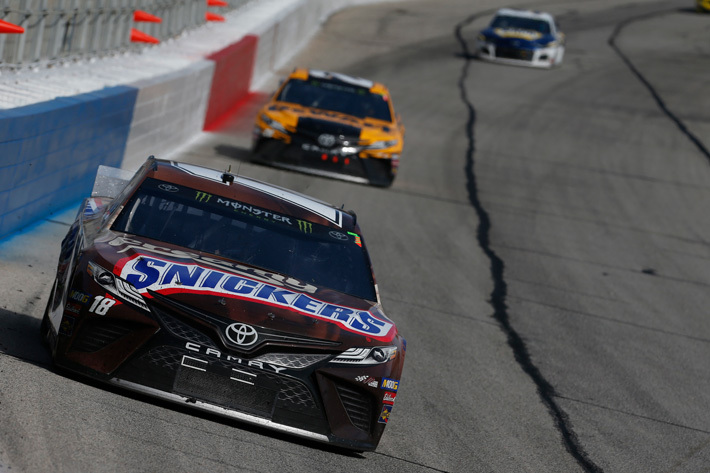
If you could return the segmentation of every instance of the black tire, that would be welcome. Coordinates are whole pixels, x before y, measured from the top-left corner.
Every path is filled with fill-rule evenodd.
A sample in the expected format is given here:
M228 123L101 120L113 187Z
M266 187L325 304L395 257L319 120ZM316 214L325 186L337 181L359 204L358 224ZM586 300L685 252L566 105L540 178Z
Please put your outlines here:
M49 314L55 291L57 283L55 279L52 289L50 293L41 323L40 330L40 334L42 341L45 346L50 347L51 337L51 322L49 318Z

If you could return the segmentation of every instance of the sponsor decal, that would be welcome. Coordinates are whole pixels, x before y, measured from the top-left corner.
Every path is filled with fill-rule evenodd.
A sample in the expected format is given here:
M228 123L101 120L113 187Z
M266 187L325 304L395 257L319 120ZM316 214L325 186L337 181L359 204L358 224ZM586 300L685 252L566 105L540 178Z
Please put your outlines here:
M378 423L384 423L384 424L388 423L388 420L393 406L391 405L383 405L383 408L381 413L378 419Z
M224 270L278 286L282 286L289 287L301 292L315 293L317 289L315 286L300 281L294 278L272 273L268 271L255 268L214 258L204 256L191 252L152 245L141 241L123 237L118 237L108 242L109 246L116 247L123 246L117 253L125 253L131 250L144 251L148 251L155 254L168 256L179 259L187 259L200 262ZM115 269L120 271L123 263L119 262Z
M214 348L208 347L204 347L196 343L188 342L184 345L186 349L194 352L213 357L230 362L263 370L270 371L277 373L280 373L286 370L287 368L255 360L249 360L227 354L225 354Z
M258 190L281 200L285 200L304 209L308 210L335 224L340 227L342 226L342 212L328 205L320 203L296 193L274 187L268 184L240 177L237 177L235 182L246 187ZM184 163L174 163L176 167L190 174L198 176L221 183L222 172Z
M325 153L335 157L336 156L350 156L354 154L353 148L349 147L342 147L330 148L320 147L314 144L302 143L301 148L306 151L317 153Z
M317 140L318 142L321 146L329 148L333 146L336 142L336 138L334 135L330 134L322 134L318 136Z
M346 234L336 231L330 231L329 234L331 237L337 240L343 241L348 240L348 236Z
M357 246L362 247L362 243L361 238L358 234L352 232L348 232L348 234L354 237L354 241Z
M92 296L89 294L87 294L77 290L72 290L69 295L69 298L74 301L84 304L88 303L90 299L91 301Z
M94 313L102 316L106 314L113 305L117 302L116 300L106 296L96 296L92 304L89 309L89 313Z
M233 343L239 346L246 347L253 345L258 339L258 335L255 329L248 325L241 323L233 323L226 328L225 333L226 337Z
M88 218L93 216L98 213L103 204L102 198L90 198L87 199L85 208L83 213L84 217Z
M165 183L158 185L158 188L164 191L173 193L179 191L179 188L173 185Z
M385 392L383 398L382 402L385 404L390 404L391 406L395 402L397 394L396 392Z
M76 319L72 316L64 315L61 321L58 331L60 335L71 336L74 328Z
M398 385L399 381L387 378L383 378L382 380L381 389L382 389L395 392L398 390Z
M368 336L383 341L392 340L393 324L389 321L380 319L371 312L325 302L315 298L305 293L270 284L256 279L205 267L197 264L186 264L144 255L136 255L119 262L115 269L120 272L119 276L135 287L137 291L145 297L149 297L148 290L166 293L178 292L185 293L202 293L258 302L273 306L287 308L300 314L334 323L348 331Z
M379 386L379 382L374 378L366 375L362 375L355 378L356 381L361 382L366 385L371 387L376 388Z
M544 36L539 32L530 30L518 29L512 29L494 28L494 33L503 38L512 38L523 39L529 41L533 41L538 39Z
M311 222L306 221L298 219L296 220L300 231L304 233L308 233L309 234L313 232L313 227Z
M225 198L217 197L216 204L221 204L227 207L231 207L238 212L259 218L288 224L289 225L293 225L290 217L278 214L271 211L236 201L234 201Z
M68 302L65 307L65 312L70 312L76 314L80 314L81 309L81 305L78 304L73 302Z
M199 202L209 202L212 197L212 194L204 193L206 192L197 191L196 193L195 200Z
M305 109L301 107L294 107L280 104L278 105L274 105L270 110L281 112L285 111L288 112L294 112L303 115L308 115L319 118L324 117L351 124L355 126L360 125L361 121L352 116L338 112L314 108L309 108Z

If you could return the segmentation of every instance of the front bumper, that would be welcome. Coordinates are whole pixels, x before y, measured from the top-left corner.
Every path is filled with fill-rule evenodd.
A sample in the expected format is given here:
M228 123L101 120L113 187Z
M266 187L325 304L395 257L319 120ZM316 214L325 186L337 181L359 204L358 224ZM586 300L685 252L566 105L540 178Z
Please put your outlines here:
M479 40L476 47L476 55L479 59L508 64L519 65L531 67L548 68L556 66L560 52L560 46L541 48L517 48L497 45L496 43Z
M253 146L253 159L258 162L288 169L355 182L364 183L380 186L390 186L396 173L399 156L381 152L379 157L363 157L364 153L346 146L340 147L324 148L296 135L291 136L290 144L280 139L265 137L255 131Z
M303 349L299 352L275 347L269 351L247 356L229 352L209 335L209 330L199 329L164 308L158 309L152 304L150 319L160 328L148 330L154 335L141 338L137 346L127 349L136 336L135 323L112 317L81 316L65 312L64 319L71 318L71 330L61 330L55 337L54 361L58 366L92 378L147 395L255 425L313 440L360 451L374 451L386 426L378 419L383 411L382 392L377 386L367 386L354 380L364 372L377 379L394 376L391 363L357 369L330 363L332 349Z

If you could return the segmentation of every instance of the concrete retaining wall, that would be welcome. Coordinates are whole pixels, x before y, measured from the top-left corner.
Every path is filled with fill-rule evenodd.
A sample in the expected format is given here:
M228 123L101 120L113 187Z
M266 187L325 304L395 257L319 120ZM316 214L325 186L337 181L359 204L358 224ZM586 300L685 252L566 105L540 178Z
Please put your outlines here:
M214 62L214 73L212 79L204 125L204 130L210 130L226 115L249 93L256 52L258 37L254 35L247 35L241 40L209 56L208 59Z
M135 82L130 85L138 90L137 98L124 158L121 167L133 170L137 169L149 155L164 156L183 145L190 138L201 132L203 128L215 63L208 60L201 60L186 68L179 71L158 76L154 78Z
M122 161L138 90L131 87L113 87L94 92L13 109L0 111L0 238L5 236L89 194L98 165L118 166Z

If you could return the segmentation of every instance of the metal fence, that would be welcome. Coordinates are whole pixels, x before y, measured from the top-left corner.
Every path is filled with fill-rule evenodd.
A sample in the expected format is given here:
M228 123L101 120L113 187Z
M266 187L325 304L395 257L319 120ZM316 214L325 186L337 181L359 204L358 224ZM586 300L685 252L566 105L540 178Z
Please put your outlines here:
M131 33L134 28L161 41L178 36L185 31L206 24L206 12L216 13L222 15L253 0L227 0L227 6L208 6L208 0L0 0L0 20L23 27L25 32L21 34L0 34L0 69L19 69L38 64L54 64L82 58L100 56L148 47L146 43L131 42ZM137 9L161 18L162 23L134 22L134 14Z

